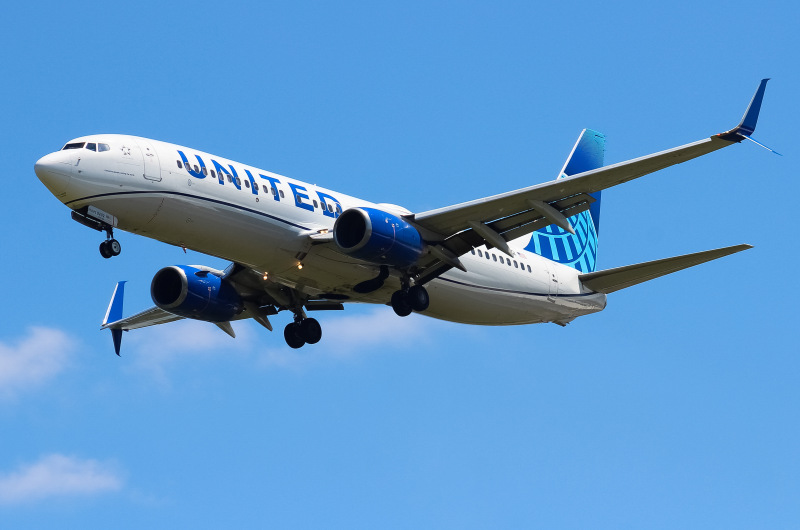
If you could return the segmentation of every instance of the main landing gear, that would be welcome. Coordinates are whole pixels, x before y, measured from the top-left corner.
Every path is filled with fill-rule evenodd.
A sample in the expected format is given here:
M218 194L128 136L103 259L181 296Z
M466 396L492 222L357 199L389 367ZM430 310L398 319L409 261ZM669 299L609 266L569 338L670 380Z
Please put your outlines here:
M414 286L396 291L391 298L391 306L397 315L403 317L408 316L412 311L421 312L426 310L429 306L429 296L427 290L421 285L414 285Z
M313 318L304 318L297 314L294 321L286 326L284 330L284 337L288 346L294 349L300 348L306 344L315 344L320 341L322 334L322 330L318 321Z

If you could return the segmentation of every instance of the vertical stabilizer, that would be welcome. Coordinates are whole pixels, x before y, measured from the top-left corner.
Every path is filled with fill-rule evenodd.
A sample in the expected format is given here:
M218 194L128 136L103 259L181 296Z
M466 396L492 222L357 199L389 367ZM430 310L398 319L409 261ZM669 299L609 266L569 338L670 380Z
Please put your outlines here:
M568 218L575 231L574 235L555 225L550 225L533 233L526 250L533 252L549 259L572 267L584 273L596 271L597 245L599 229L601 191L590 195L596 200L587 211ZM584 128L558 177L559 179L602 167L604 162L605 137L602 133Z

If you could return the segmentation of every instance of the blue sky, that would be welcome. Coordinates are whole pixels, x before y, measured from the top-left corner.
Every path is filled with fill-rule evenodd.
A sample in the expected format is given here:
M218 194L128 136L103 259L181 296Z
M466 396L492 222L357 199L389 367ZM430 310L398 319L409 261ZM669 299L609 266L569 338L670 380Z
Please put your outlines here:
M0 246L6 270L0 338L0 522L7 528L269 527L421 528L796 528L800 522L798 317L793 293L798 259L795 199L800 193L795 173L798 76L797 6L789 2L729 2L717 5L578 2L544 6L519 2L272 3L254 4L141 2L133 4L16 3L4 10L1 153L8 172L0 212ZM100 235L76 223L33 174L33 161L80 135L107 132L135 134L190 146L374 201L397 203L417 212L553 179L582 128L591 127L607 134L607 164L704 138L735 126L762 77L771 77L755 138L785 154L780 158L751 144L737 146L605 192L598 266L606 268L739 243L753 243L755 249L611 295L606 311L569 324L497 328L468 327L419 317L397 318L388 307L357 307L321 318L325 335L320 345L295 352L257 325L239 323L235 342L210 324L185 322L126 334L122 358L114 356L109 334L97 330L116 281L127 280L126 314L149 306L149 281L159 268L172 264L226 265L223 261L119 232L123 255L104 261L97 251Z

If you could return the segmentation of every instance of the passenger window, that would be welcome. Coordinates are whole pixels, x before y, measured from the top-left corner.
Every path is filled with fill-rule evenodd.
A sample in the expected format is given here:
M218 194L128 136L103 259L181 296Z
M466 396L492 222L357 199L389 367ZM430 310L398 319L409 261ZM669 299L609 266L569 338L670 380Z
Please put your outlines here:
M96 152L96 144L94 143L88 143L86 146L87 149Z
M516 260L514 260L513 263L514 267L517 268L518 268L518 264Z
M470 250L471 254L475 255L475 251L476 250L472 249Z
M530 265L528 265L527 268L528 272L531 273L532 271Z
M262 185L264 193L267 194L269 193L269 189L265 186L267 185Z
M495 261L496 263L497 259L497 256L494 254L492 254L492 258L494 262Z
M483 255L481 251L482 250L477 250L477 253L478 257L483 257Z
M209 175L208 174L207 168L203 167L202 170L203 175L205 176Z
M195 173L199 173L199 166L195 164L194 167L194 171Z
M244 181L245 187L249 189L250 188L250 184L249 180L246 180Z
M280 190L279 193L281 198L285 198L285 196L283 190Z
M239 177L236 177L236 185L237 187L241 187L241 182Z
M211 176L214 178L216 178L215 170L211 170Z
M316 200L313 200L313 204L315 209L318 208L318 204Z
M101 152L109 151L110 149L109 145L104 143L100 143L99 145L98 143L98 151Z
M332 213L333 213L333 206L330 204L328 204L327 207L328 211Z
M341 207L342 206L338 205L336 207L336 212L340 214L341 214L342 210L341 211Z
M233 181L232 176L229 174L227 174L227 179L229 183L232 183Z
M176 160L177 164L178 169L179 168L182 168L183 166L181 161L180 160Z
M273 196L277 196L277 188L273 187L271 188L271 192Z
M501 256L499 256L499 260L502 265L504 262L504 258Z

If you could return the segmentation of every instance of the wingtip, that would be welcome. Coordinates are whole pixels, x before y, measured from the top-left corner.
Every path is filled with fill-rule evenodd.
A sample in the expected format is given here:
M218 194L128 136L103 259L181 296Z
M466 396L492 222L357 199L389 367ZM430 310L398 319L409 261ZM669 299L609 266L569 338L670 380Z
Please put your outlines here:
M765 78L761 80L759 85L739 124L735 130L738 133L743 133L748 136L752 134L755 130L764 96L766 85L770 78Z
M759 85L750 102L739 124L734 128L728 131L715 135L719 138L733 142L740 142L744 139L751 139L750 136L755 130L758 120L765 92L766 85L770 78L765 78L760 81Z
M123 329L112 329L111 331L115 352L117 356L120 356L121 343L122 333Z
M122 318L124 292L124 288L126 281L119 281L116 285L106 313L101 326L104 327Z

